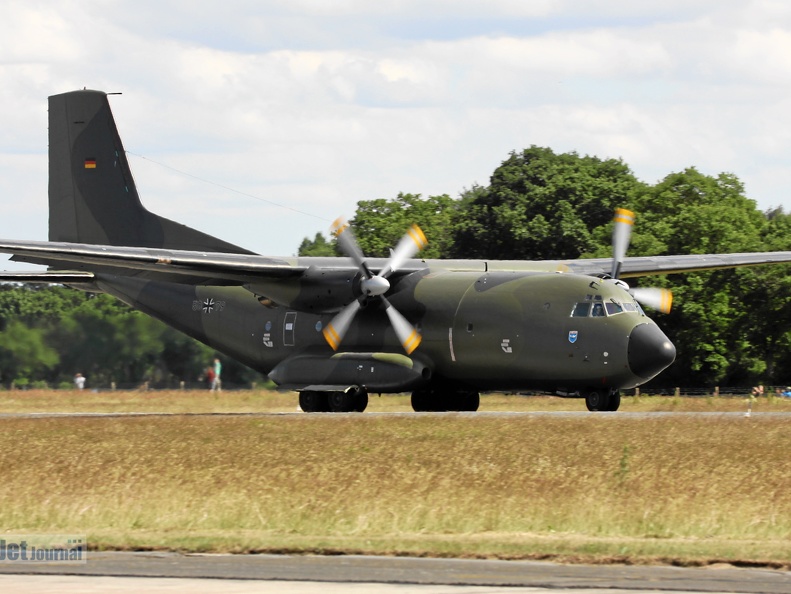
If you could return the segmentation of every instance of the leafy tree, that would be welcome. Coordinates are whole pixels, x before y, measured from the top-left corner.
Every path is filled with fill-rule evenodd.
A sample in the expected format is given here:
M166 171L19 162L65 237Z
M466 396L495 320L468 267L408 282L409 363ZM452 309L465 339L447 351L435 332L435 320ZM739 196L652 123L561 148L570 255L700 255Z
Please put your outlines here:
M25 380L38 379L44 372L57 364L59 359L57 352L45 343L45 336L41 330L29 327L19 320L12 320L6 324L5 328L0 334L0 376L4 382L10 383L16 380Z
M335 241L328 241L322 233L317 233L312 241L307 237L303 239L298 249L297 255L308 257L330 257L339 255Z
M400 193L392 200L380 199L358 202L357 209L354 217L350 222L364 254L369 257L387 257L412 224L418 224L428 239L428 246L422 250L419 257L430 258L438 258L448 256L452 222L457 202L445 194L424 199L418 194Z
M667 255L757 251L763 248L762 236L766 225L766 218L744 194L744 187L735 175L724 173L714 176L704 175L692 167L681 172L671 173L656 185L642 192L634 204L639 215L629 255ZM657 380L665 384L716 385L754 373L762 367L757 364L755 349L743 332L745 311L743 301L746 281L753 277L737 270L717 271L635 279L630 284L665 286L674 292L673 312L666 316L654 316L657 322L676 345L678 352L676 363Z
M494 171L488 188L477 188L471 197L462 201L461 212L454 230L454 241L451 255L455 257L506 259L557 259L576 258L597 246L590 232L610 221L615 207L632 204L644 188L622 161L613 159L603 160L589 156L581 157L576 153L555 154L551 149L533 146L519 153L514 152Z

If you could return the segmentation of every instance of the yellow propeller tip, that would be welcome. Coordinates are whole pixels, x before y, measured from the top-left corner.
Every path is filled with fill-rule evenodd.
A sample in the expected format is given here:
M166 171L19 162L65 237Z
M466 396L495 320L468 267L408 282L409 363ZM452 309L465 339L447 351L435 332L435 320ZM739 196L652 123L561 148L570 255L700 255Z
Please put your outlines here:
M332 325L328 325L322 332L323 335L326 341L333 350L337 351L340 344L340 338L335 330Z
M414 330L411 333L403 343L402 345L405 351L408 355L412 353L420 344L422 340L421 335Z
M413 224L410 228L408 232L409 235L418 247L419 249L423 249L428 243L427 239L421 228L417 224Z
M617 223L624 223L629 225L633 225L635 221L635 213L627 209L621 208L616 208L615 215L613 220Z
M332 235L336 237L342 234L349 226L347 221L341 217L339 217L331 224L330 229Z

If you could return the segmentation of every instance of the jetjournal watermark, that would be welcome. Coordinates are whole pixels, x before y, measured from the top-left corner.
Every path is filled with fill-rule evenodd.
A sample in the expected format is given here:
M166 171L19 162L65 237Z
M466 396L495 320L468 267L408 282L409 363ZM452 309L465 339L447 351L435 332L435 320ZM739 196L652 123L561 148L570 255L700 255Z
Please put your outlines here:
M87 541L85 535L36 534L11 535L0 535L0 564L36 564L40 563L55 564L83 564L87 562Z

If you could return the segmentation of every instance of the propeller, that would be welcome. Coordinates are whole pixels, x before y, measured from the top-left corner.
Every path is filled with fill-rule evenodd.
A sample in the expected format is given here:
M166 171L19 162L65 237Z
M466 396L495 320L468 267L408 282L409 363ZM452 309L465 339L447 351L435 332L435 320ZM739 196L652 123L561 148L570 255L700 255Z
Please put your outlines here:
M426 237L417 225L413 224L399 242L385 265L377 275L372 274L350 226L345 220L339 218L331 225L331 232L337 239L338 244L344 253L350 257L358 267L362 275L360 286L362 297L353 301L344 307L323 330L324 338L334 351L338 349L354 318L362 306L361 299L377 297L384 303L385 310L397 336L407 354L411 354L419 345L422 339L419 333L385 297L390 288L390 284L387 278L428 244Z
M613 248L613 259L611 275L613 279L618 280L626 251L629 245L632 228L635 220L635 213L624 208L617 208L614 219L615 223L612 242ZM662 288L630 288L623 281L619 281L639 303L646 305L663 313L669 313L672 305L672 291Z

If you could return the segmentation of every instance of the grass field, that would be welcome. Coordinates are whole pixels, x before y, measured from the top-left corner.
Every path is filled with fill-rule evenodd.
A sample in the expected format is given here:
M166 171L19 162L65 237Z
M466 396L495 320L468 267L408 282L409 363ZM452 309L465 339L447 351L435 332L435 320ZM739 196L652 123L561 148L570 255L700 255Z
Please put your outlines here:
M762 399L753 405L753 416L662 416L639 418L602 413L571 417L414 414L401 416L349 415L0 418L0 525L6 533L54 532L87 534L92 546L100 548L165 548L195 551L355 552L571 560L591 562L756 563L788 568L791 563L791 431L790 419L760 413L791 410L788 401ZM136 393L4 392L0 394L0 412L208 412L295 411L296 397L263 392ZM666 410L745 411L744 399L624 398L622 411ZM481 410L583 410L582 401L495 395L483 398ZM370 411L408 410L407 397L372 397Z
M99 392L67 390L16 390L12 391L0 391L0 413L57 412L146 412L191 413L266 412L294 412L298 410L297 394L262 390L226 391L219 393L207 391L105 391ZM723 412L746 411L748 406L744 397L723 397L624 396L619 410L630 412L665 412L678 411L701 412ZM525 396L498 394L490 394L482 397L480 411L586 411L584 400L542 396ZM412 412L410 398L406 395L371 395L367 412ZM762 397L752 404L754 411L791 411L791 398Z

